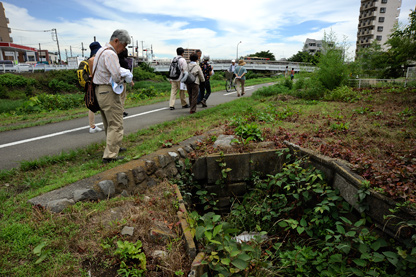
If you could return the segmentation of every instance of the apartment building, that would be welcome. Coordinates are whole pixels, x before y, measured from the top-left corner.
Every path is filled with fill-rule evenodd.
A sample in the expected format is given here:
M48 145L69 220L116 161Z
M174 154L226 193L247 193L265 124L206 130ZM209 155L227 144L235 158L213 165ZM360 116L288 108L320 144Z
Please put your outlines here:
M323 44L323 40L309 39L308 37L305 42L302 50L303 52L307 52L312 55L313 55L318 52L322 52L324 51ZM333 47L335 43L331 42L327 44L329 47Z
M5 10L1 1L0 4L0 42L13 42L13 40L10 36L11 30L8 26L9 22L9 20L6 16L5 14Z
M9 21L5 14L5 10L1 1L0 4L0 60L10 60L16 63L19 62L36 61L36 53L38 49L21 45L13 43L13 39L10 37L11 29L8 27Z
M391 34L400 14L400 10L402 2L401 0L361 0L359 20L357 36L356 49L357 53L360 49L369 47L374 40L375 40L381 45L383 49L386 49L385 43L389 39L389 35Z

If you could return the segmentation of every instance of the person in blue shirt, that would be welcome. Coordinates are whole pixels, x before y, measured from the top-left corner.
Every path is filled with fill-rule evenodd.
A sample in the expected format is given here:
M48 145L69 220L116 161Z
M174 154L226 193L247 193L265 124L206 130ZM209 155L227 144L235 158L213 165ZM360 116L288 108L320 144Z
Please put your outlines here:
M243 66L247 63L244 62L244 60L239 60L238 64L235 68L234 75L235 73L235 80L237 92L237 95L239 98L241 94L242 97L245 93L244 90L244 86L246 78L245 75L247 72L246 68Z

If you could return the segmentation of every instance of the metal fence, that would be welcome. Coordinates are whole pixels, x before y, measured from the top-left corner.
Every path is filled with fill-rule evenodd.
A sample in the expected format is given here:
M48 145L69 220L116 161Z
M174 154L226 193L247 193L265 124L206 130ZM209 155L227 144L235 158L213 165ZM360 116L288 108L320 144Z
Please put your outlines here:
M59 65L55 65L37 64L35 65L29 64L9 65L2 64L1 66L0 64L0 73L8 73L15 72L13 73L31 72L40 71L44 72L54 70L61 70L76 69L79 67L77 66Z
M407 79L350 79L348 84L350 87L361 88L381 87L389 85L393 85L402 86L406 87L407 83Z

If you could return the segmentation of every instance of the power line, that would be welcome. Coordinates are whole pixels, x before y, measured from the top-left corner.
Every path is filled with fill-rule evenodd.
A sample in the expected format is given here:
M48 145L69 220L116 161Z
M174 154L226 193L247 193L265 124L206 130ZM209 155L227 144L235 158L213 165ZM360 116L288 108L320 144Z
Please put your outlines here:
M18 31L33 32L51 32L54 30L26 30L20 29L10 28L12 30ZM3 28L7 28L9 27L0 27Z

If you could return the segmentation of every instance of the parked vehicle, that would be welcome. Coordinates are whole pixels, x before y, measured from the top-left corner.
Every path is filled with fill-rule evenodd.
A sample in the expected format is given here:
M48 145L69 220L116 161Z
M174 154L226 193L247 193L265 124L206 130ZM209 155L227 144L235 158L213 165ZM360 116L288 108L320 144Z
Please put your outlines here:
M0 60L0 72L4 72L2 73L9 72L14 72L17 70L14 68L14 64L13 61L9 60Z

